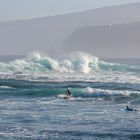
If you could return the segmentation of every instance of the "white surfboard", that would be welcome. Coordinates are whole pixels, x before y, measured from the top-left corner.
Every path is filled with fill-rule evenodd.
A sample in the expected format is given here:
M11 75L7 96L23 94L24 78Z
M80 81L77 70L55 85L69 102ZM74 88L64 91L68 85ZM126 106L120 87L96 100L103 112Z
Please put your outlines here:
M66 99L71 100L76 99L72 96L68 96L63 94L58 95L58 99L59 98L68 100Z

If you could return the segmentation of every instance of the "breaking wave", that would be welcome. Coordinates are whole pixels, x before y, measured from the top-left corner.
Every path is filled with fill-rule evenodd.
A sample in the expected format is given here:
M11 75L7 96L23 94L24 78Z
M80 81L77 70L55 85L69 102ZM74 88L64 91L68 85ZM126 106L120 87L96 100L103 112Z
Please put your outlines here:
M82 73L86 74L91 73L95 71L125 71L136 72L140 71L140 67L139 66L135 66L125 65L121 64L109 63L99 60L99 58L86 53L80 52L75 52L75 53L64 56L60 58L52 58L46 55L42 55L39 53L35 53L29 56L24 59L14 60L16 61L5 63L1 62L0 65L0 73L11 73L20 74L24 73L43 72L53 72L78 73Z

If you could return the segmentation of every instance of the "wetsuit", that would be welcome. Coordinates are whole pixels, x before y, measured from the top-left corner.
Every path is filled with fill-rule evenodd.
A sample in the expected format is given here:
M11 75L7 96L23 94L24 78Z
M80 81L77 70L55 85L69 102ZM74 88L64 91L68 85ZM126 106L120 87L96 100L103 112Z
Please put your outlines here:
M71 92L67 89L67 96L71 97L72 96Z
M126 110L129 111L135 111L131 108L130 108L127 106Z

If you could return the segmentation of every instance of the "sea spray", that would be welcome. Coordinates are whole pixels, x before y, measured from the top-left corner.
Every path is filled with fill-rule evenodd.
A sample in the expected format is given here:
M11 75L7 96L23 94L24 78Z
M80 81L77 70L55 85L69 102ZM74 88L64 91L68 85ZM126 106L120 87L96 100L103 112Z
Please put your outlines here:
M64 81L92 81L113 82L111 81L118 82L139 82L140 66L128 65L124 64L110 63L99 60L99 58L83 52L75 52L70 54L66 54L60 57L54 58L50 57L47 55L36 52L28 56L24 59L18 59L14 61L8 62L1 62L0 65L0 77L3 78L11 79L15 79L20 80L18 79L33 81L55 81L59 82Z
M65 58L56 58L58 59L52 58L46 55L42 55L38 53L35 53L31 55L24 59L16 60L12 62L6 63L0 63L1 66L0 71L17 72L22 71L23 73L32 70L37 71L41 70L40 71L44 70L49 71L66 72L73 72L88 73L92 72L93 68L95 71L98 67L98 58L85 53L79 52L71 54Z

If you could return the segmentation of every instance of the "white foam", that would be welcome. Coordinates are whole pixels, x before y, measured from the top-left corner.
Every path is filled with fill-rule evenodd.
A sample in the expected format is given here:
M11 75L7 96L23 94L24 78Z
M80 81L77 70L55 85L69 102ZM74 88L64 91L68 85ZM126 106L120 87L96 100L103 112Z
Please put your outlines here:
M139 74L132 71L130 70L138 71L139 67L130 67L125 65L125 66L118 64L107 63L99 60L98 58L89 54L81 52L77 52L55 59L57 58L52 58L44 54L43 55L39 53L36 52L24 59L14 60L16 61L5 63L0 63L0 78L5 79L11 78L12 79L17 79L39 81L86 81L95 82L93 81L100 82L105 82L132 83L139 83L140 81L140 76ZM91 89L87 89L90 90L87 92L91 92ZM124 71L122 70L127 70L128 68L128 71Z
M1 89L7 89L12 88L14 87L8 86L0 86Z
M94 89L90 87L87 87L85 90L86 93L93 93L94 91Z
M42 55L38 53L35 53L28 57L24 59L16 60L14 62L6 63L0 63L1 69L0 67L0 71L6 71L19 72L17 71L25 72L33 70L37 72L38 69L38 71L47 70L53 70L59 72L73 72L88 73L92 71L93 66L96 68L98 65L98 58L85 53L77 52L78 53L71 54L65 58L66 57L59 59L60 58L56 59L52 58L46 55Z
M123 95L128 96L132 94L140 94L140 91L136 91L124 90L110 90L106 89L108 90L104 89L100 89L88 87L84 89L84 92L88 94L93 94L97 95L95 94L100 95Z

